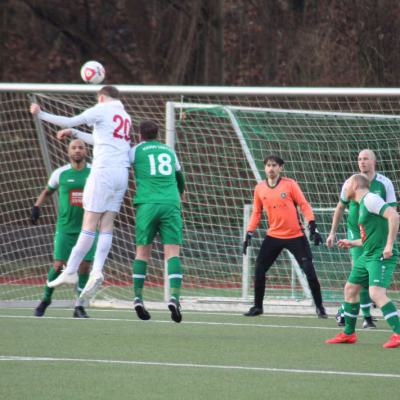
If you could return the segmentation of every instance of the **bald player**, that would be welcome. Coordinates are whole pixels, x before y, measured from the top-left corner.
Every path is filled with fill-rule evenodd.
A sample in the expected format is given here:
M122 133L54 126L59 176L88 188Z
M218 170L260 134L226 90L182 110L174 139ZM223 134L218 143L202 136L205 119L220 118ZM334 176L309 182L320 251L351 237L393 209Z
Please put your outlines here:
M41 192L32 209L31 216L31 220L33 224L37 225L40 215L40 206L57 191L59 195L59 203L54 242L53 264L48 273L48 281L51 281L61 274L62 267L67 261L73 247L76 243L81 230L84 211L82 207L82 195L85 184L90 172L90 166L86 161L87 152L85 143L82 140L76 139L70 142L68 149L69 164L63 166L57 169L51 174L46 188ZM80 293L85 286L88 279L91 262L94 256L94 250L95 244L80 264L78 282L76 289L78 298L75 305L73 316L76 318L87 318L88 316L84 308L84 304L79 300ZM44 315L47 308L51 303L54 289L50 288L45 284L44 293L41 301L35 310L35 316L40 317Z
M395 348L400 347L400 322L397 307L387 296L387 289L390 285L396 268L399 254L396 239L399 226L399 217L395 209L388 204L378 195L369 191L370 181L364 174L355 174L347 181L345 187L345 194L347 199L353 200L359 204L359 213L358 222L360 229L360 239L343 239L338 241L338 247L345 248L362 247L363 251L360 257L356 260L345 286L344 293L345 300L344 304L345 330L325 342L329 344L340 344L344 343L351 344L357 342L357 336L355 330L357 318L360 307L360 287L369 287L369 292L372 299L381 310L385 319L393 333L388 341L383 344L383 348Z
M373 151L368 149L363 149L358 156L358 167L361 173L365 175L370 182L370 191L376 194L392 207L396 207L397 202L393 183L385 176L376 172L376 157ZM359 211L359 205L356 201L347 199L345 189L347 180L343 185L341 191L340 198L335 210L332 222L331 230L326 242L328 247L333 247L335 240L337 228L346 208L348 207L347 226L347 239L352 240L356 240L360 238L360 230L358 225ZM360 297L360 305L364 317L363 328L370 329L377 328L372 319L370 312L372 304L369 294L368 287L361 288ZM352 262L353 266L363 252L363 247L351 247L350 252ZM338 325L345 326L343 305L338 311L337 315Z

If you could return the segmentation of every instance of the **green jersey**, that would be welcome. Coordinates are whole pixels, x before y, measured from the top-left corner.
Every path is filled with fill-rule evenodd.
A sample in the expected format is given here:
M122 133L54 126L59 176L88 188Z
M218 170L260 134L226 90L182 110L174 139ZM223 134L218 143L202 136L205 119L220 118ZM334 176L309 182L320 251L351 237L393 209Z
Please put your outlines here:
M48 182L48 188L52 190L58 190L59 194L59 204L57 221L56 226L56 230L65 233L79 233L81 229L84 211L82 203L83 191L87 178L90 172L90 165L88 164L81 170L77 170L72 167L70 163L55 170L51 175Z
M381 257L387 241L388 231L388 220L382 216L389 205L390 204L385 203L381 197L374 193L368 192L362 199L359 205L359 217L358 222L365 256L368 257L374 256L375 257ZM399 255L396 242L393 247L393 255Z
M393 184L390 179L378 173L377 173L372 181L371 180L369 191L374 193L381 197L385 202L392 206L396 206L397 204L395 192ZM358 224L359 214L359 204L353 200L349 201L346 199L345 190L347 181L343 184L340 196L340 201L348 207L347 225L348 231L348 238L351 240L360 239L360 233Z
M141 204L167 204L174 205L180 208L180 198L176 176L176 172L180 171L181 167L175 153L169 146L157 141L144 141L132 148L130 154L130 160L133 165L136 184L136 192L133 201L134 205Z

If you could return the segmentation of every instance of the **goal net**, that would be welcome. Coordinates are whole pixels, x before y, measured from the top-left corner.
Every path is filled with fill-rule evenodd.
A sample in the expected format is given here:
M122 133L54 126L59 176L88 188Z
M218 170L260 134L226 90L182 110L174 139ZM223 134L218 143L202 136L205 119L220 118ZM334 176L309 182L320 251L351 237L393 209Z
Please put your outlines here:
M162 139L174 146L183 167L187 183L186 200L183 205L184 241L182 256L184 271L183 303L186 308L200 309L206 305L218 309L247 307L253 296L252 279L255 258L266 228L265 220L260 226L247 258L242 255L242 244L255 184L264 177L262 160L269 152L279 153L285 161L285 174L297 180L314 209L319 230L325 239L329 231L332 214L343 182L351 174L357 171L357 153L364 148L371 148L377 153L378 170L393 180L396 190L399 186L398 158L400 143L400 126L398 98L392 93L361 93L305 93L253 90L173 87L120 87L128 112L132 115L135 129L142 119L152 119L165 129ZM95 88L78 85L61 87L56 85L16 86L0 88L0 142L2 150L0 177L0 304L35 304L40 300L48 269L52 262L52 248L57 202L56 198L41 208L42 215L37 226L29 223L30 210L52 170L67 162L66 146L55 139L56 126L33 120L28 111L30 101L37 101L47 112L73 116L95 103ZM117 221L112 250L105 267L106 281L96 299L97 304L129 305L133 299L131 263L135 255L135 212L131 202L135 188L131 175L128 193ZM272 304L309 304L308 288L300 270L289 254L283 253L268 273L266 300ZM350 269L349 252L312 246L317 271L326 301L341 301L342 290ZM161 304L166 295L162 247L157 240L154 247L146 281L145 300ZM71 303L73 290L61 287L54 292L54 300ZM346 227L342 221L338 236L344 236ZM398 274L391 290L398 290Z

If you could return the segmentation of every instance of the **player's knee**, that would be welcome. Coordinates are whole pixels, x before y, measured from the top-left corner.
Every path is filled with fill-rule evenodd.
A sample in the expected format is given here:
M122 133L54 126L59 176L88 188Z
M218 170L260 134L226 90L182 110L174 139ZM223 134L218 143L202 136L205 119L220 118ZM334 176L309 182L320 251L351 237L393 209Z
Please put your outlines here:
M359 301L359 295L361 287L360 285L352 284L354 283L347 282L344 289L344 296L346 301L349 302L355 302Z
M164 244L164 249L165 259L168 260L171 258L175 257L179 257L180 251L180 245L172 244L166 244L165 246Z
M386 289L382 287L374 286L370 286L369 290L369 294L372 301L379 307L381 307L389 301L390 301L386 293Z
M144 261L148 262L150 257L152 246L153 245L137 245L136 250L136 259L144 260Z
M255 282L257 285L257 282L265 282L265 276L266 272L265 267L261 264L256 264L255 271Z

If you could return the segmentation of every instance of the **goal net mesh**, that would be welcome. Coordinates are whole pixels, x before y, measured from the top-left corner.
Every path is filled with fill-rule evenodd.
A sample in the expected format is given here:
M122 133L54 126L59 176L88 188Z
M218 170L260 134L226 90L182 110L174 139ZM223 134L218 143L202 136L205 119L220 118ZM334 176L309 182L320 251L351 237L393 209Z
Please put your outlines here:
M398 158L400 143L400 119L395 117L400 112L397 99L392 97L251 96L191 95L124 92L122 100L132 117L135 133L141 119L153 119L162 127L161 140L165 140L166 102L174 102L175 149L183 167L187 183L186 199L183 204L184 240L182 259L184 274L183 301L236 303L252 299L252 279L255 257L267 226L264 219L258 230L250 253L249 292L243 292L243 267L242 242L244 234L244 206L252 202L253 190L258 178L264 178L263 159L269 153L278 153L285 161L285 174L297 180L314 209L319 230L325 239L329 231L333 210L337 202L341 185L348 176L357 171L357 154L361 149L369 148L377 152L378 170L393 180L396 190L399 186ZM95 103L95 93L44 92L38 93L0 92L0 142L2 150L0 176L0 303L29 301L35 303L40 300L48 270L52 263L54 228L57 214L56 201L50 201L41 208L42 215L37 226L30 225L30 210L41 190L45 187L51 171L68 162L66 146L55 139L56 127L46 123L37 124L28 112L30 101L35 100L48 112L65 115L78 114ZM117 220L112 249L105 266L106 280L96 299L113 303L133 301L131 264L135 255L135 211L131 202L135 188L131 173L129 189ZM350 269L350 259L347 251L312 246L316 268L326 301L341 301L342 290ZM302 300L305 296L289 256L284 252L268 273L266 299L289 300ZM162 247L157 238L153 251L144 292L145 301L162 301L164 294L164 268ZM53 299L71 301L73 289L61 287L55 290ZM398 290L399 276L396 272L391 290ZM342 220L338 237L345 237L345 224Z

